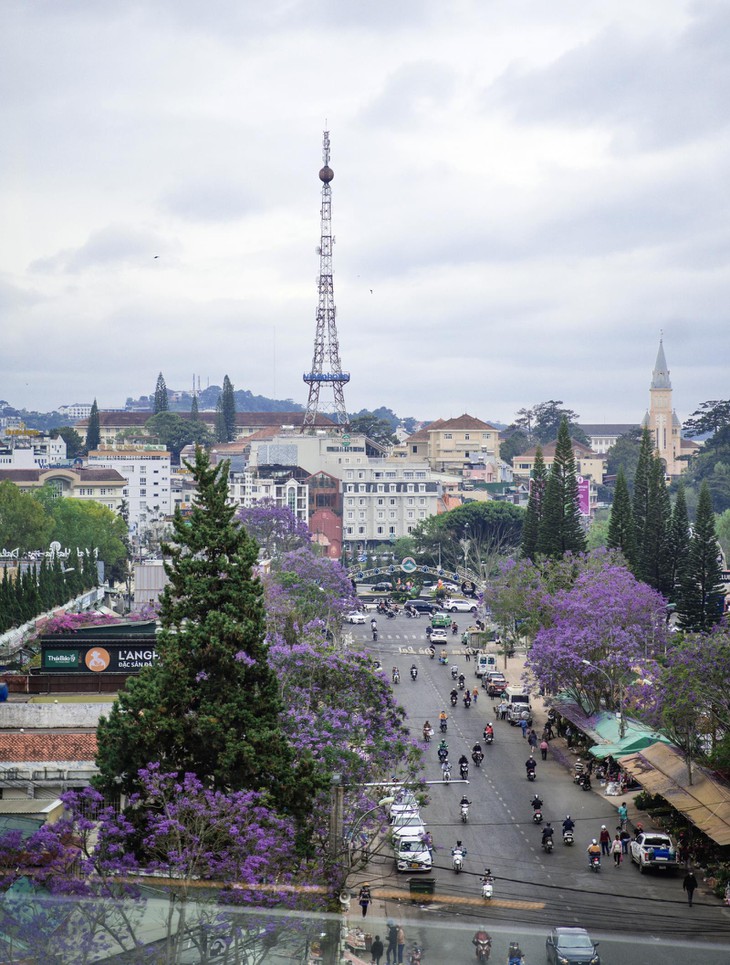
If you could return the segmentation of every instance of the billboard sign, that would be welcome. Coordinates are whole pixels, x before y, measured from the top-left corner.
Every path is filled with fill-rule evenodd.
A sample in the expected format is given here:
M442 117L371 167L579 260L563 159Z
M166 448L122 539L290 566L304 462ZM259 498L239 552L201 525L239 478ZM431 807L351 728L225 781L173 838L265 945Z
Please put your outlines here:
M581 515L590 516L590 480L580 475L577 476L578 492L578 507Z

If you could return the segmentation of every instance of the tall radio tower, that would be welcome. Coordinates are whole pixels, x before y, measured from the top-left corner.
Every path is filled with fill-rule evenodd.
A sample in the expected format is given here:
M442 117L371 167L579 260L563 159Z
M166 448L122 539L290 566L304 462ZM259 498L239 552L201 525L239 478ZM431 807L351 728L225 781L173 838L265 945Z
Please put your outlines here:
M349 422L344 400L344 386L350 379L349 373L343 372L341 368L333 287L332 250L334 241L331 231L331 189L330 184L335 174L329 166L330 150L329 131L323 133L323 157L324 165L318 173L322 183L320 262L320 271L318 281L318 305L313 359L311 370L303 375L303 380L310 386L306 410L302 423L302 431L315 425L317 413L320 409L320 389L322 385L332 386L333 400L324 407L334 412L334 421L343 426ZM327 372L322 369L327 358Z

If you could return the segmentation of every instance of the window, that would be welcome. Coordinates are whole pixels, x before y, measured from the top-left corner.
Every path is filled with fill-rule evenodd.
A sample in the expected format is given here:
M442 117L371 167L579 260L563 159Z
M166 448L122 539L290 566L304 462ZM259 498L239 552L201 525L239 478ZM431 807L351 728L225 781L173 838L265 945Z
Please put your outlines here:
M464 439L465 441L469 441L470 439L470 435L469 433L465 433L464 435Z
M347 536L348 535L352 535L353 533L353 527L349 526L346 529Z
M140 489L140 496L146 496L146 489Z
M451 440L452 438L452 433L448 432L444 433L444 439L447 440Z
M377 501L377 505L382 506L384 503L384 499L382 498L378 498Z
M361 507L362 506L366 505L366 499L362 498L361 497L358 501L358 503Z
M379 511L377 514L377 518L380 519L384 519L384 515L385 515L383 511Z
M408 503L406 504L410 506L414 505L414 498L412 497L408 497L406 501Z
M365 527L361 526L358 528L358 532L361 536L362 535L365 533Z
M407 516L408 519L413 519L414 517L414 512L412 511L408 511Z
M381 535L383 532L383 528L382 526L378 526L377 529L377 534Z
M392 498L390 498L389 501L389 505L391 506L395 506L396 504L396 499Z

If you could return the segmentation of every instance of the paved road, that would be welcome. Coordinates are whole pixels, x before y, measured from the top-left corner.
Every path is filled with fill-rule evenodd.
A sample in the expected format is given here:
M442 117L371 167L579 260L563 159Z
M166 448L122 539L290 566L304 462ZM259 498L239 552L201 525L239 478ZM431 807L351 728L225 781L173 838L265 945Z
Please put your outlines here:
M604 823L612 831L617 825L615 806L596 794L582 792L557 760L538 761L538 780L532 785L524 777L528 747L518 728L494 720L496 737L480 770L470 766L470 785L431 786L431 802L422 812L436 845L434 860L438 902L419 916L421 921L459 918L459 942L464 943L464 930L487 917L490 930L505 928L503 945L516 927L527 951L544 961L544 938L549 925L581 925L602 938L601 952L605 962L730 962L730 912L709 895L697 893L693 909L688 908L681 885L682 875L643 874L626 860L618 870L606 857L599 875L588 870L585 849ZM482 689L476 706L450 708L447 695L453 686L449 671L426 655L425 618L411 620L401 615L393 620L378 619L379 641L373 645L369 627L352 627L353 643L365 642L387 671L396 664L402 675L396 694L417 734L428 717L434 725L443 706L450 715L447 738L453 763L480 738L485 721L493 719L493 705ZM548 856L540 848L541 830L532 823L531 798L536 791L544 799L545 816L558 826L568 812L576 822L576 844L570 849L562 845L558 831L555 850ZM494 898L486 910L480 898L479 875L489 865L496 878ZM451 869L450 849L459 837L469 850L463 874L456 876ZM432 781L441 778L435 742L426 747L425 778ZM631 933L632 950L613 955L611 937ZM464 787L472 804L468 826L460 822L459 801ZM691 942L692 953L667 957L667 943ZM455 660L475 687L474 664L462 656ZM441 956L453 945L448 928L440 926ZM509 661L506 675L518 678L517 661ZM415 684L407 672L414 661L420 670ZM458 615L457 622L466 627L469 615ZM385 904L387 913L397 914L398 906ZM460 650L456 636L448 645ZM698 942L711 942L705 951ZM729 944L718 950L716 941Z

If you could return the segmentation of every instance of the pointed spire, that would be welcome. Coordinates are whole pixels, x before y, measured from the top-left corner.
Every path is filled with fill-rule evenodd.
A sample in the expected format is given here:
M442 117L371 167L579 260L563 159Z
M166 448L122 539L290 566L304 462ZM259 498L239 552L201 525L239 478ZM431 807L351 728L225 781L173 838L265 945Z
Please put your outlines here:
M670 389L672 388L669 376L669 372L665 358L662 339L661 338L652 378L651 389Z

